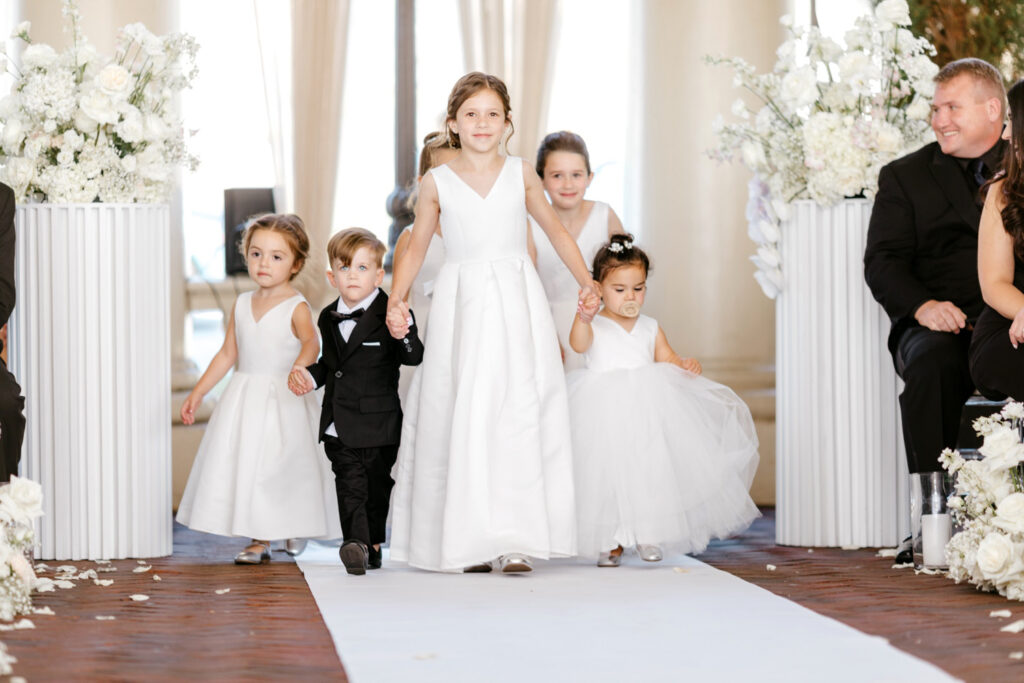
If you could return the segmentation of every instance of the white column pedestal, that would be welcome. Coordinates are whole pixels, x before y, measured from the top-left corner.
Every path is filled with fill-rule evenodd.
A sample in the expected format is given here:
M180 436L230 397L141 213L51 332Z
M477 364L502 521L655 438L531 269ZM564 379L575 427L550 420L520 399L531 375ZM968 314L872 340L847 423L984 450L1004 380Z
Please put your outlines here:
M776 339L777 461L776 541L784 545L876 547L895 545L909 533L908 477L898 406L899 384L886 343L890 322L864 283L863 260L871 201L847 200L827 209L809 201L794 202L792 219L782 226L781 251L786 284L777 300Z
M36 525L40 559L89 559L166 556L172 552L170 432L170 370L168 242L169 216L167 205L93 204L28 204L17 208L16 282L18 299L11 325L11 365L26 394L27 431L21 472L44 487L44 515Z

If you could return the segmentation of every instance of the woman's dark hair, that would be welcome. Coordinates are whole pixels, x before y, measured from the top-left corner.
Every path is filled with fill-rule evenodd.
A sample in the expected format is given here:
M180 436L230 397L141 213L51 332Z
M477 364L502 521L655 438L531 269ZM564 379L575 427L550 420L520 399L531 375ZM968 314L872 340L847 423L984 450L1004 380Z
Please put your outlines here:
M536 171L539 177L543 179L548 155L552 152L561 151L576 153L583 157L588 175L592 173L588 151L584 140L577 134L567 131L560 131L546 135L538 149L536 161Z
M608 242L600 248L594 258L593 265L593 279L599 283L612 271L618 268L628 266L638 266L642 268L646 278L652 270L648 256L641 248L635 245L633 235L626 233L618 233L611 236Z
M1024 79L1016 82L1009 90L1007 94L1010 116L1011 138L1007 146L1003 161L1006 177L1001 189L1006 204L1001 213L1004 228L1013 240L1015 259L1024 262L1024 162L1024 107Z

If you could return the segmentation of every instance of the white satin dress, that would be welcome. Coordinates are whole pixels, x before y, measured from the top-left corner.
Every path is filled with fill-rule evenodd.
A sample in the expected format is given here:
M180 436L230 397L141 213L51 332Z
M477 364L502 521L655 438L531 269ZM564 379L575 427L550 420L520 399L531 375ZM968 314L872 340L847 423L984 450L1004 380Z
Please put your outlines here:
M341 538L341 531L334 478L318 437L321 391L298 397L287 388L287 377L301 349L301 341L292 333L291 322L294 309L306 300L299 294L274 306L257 322L252 313L252 291L238 296L234 311L236 340L238 349L237 367L208 423L177 513L177 521L191 528L214 534L272 540L295 538Z
M527 252L527 222L522 159L508 157L487 197L480 196L446 165L432 169L439 198L447 258L435 281L424 360L408 394L392 504L391 558L426 570L454 571L513 552L539 558L576 555L575 514L570 428L566 387L554 327L542 285Z

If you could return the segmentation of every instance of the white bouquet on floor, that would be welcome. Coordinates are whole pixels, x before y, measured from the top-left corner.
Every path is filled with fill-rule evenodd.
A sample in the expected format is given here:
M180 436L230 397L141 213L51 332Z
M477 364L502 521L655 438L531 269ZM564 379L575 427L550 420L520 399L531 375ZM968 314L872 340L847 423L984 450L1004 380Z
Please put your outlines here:
M137 22L122 28L113 58L100 56L80 33L78 8L74 0L65 0L63 8L74 43L62 53L31 40L29 21L18 26L11 37L26 42L19 65L7 60L5 48L0 47L0 68L9 68L15 77L11 92L0 101L0 180L14 188L17 201L80 202L162 202L168 199L176 166L195 167L197 161L186 149L183 126L173 107L175 95L190 84L196 74L195 61L197 46L193 38L183 33L158 38Z
M949 576L957 582L966 581L985 591L995 591L1009 599L1024 600L1024 464L1024 446L1020 432L1024 424L1024 403L1008 403L1000 413L974 421L975 431L984 438L980 460L966 460L956 451L946 449L939 458L943 466L956 479L955 490L949 501L954 520L961 530L952 537L946 548Z
M930 99L934 91L933 77L938 69L928 56L936 52L926 39L915 37L909 29L909 10L905 0L883 0L872 13L859 18L845 36L845 47L822 34L817 27L795 27L787 16L781 20L789 35L779 48L773 72L760 74L742 58L707 57L709 64L730 66L734 71L734 85L754 95L758 105L752 109L742 97L731 106L737 122L727 124L720 115L713 124L720 144L708 153L717 160L741 160L758 178L757 186L751 188L750 234L760 247L754 261L762 275L756 277L767 295L773 299L782 287L781 263L777 260L778 224L787 217L786 205L797 199L810 199L827 206L847 197L874 195L881 166L923 145L930 139Z
M29 557L35 541L33 521L42 515L42 493L40 485L28 479L11 476L10 482L0 486L0 620L10 621L16 616L32 613L31 593L37 581Z

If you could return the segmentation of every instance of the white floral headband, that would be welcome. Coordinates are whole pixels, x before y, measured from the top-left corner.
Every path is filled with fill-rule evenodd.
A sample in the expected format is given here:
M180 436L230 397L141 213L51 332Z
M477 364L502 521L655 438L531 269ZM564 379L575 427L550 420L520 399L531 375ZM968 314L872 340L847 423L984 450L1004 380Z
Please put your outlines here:
M611 253L619 253L625 250L633 249L633 242L628 240L623 242L614 242L609 244L608 249Z

